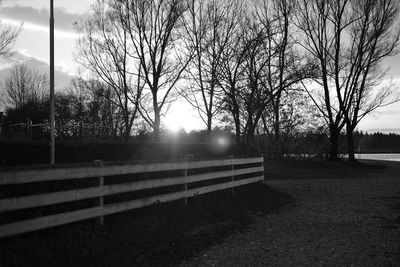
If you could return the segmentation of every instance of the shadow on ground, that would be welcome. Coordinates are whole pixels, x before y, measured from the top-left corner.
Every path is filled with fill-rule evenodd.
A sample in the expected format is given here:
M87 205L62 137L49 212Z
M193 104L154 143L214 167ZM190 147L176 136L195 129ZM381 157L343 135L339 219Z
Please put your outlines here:
M196 197L189 200L188 206L184 206L183 201L178 201L107 217L105 219L105 225L101 226L94 220L59 227L0 240L0 266L169 266L185 261L208 247L219 243L232 234L246 230L257 216L263 216L277 211L293 201L289 195L282 193L262 184L254 184L236 189L233 193L229 190Z

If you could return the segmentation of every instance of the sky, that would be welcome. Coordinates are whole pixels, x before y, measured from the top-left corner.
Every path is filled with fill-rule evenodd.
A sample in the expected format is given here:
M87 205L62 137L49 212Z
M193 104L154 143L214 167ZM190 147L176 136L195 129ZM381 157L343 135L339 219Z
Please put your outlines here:
M29 67L34 68L41 72L49 73L49 6L50 0L2 0L0 6L0 19L2 24L10 24L19 27L23 22L23 29L15 44L12 55L5 58L0 58L0 83L7 76L11 65L16 62L25 62ZM90 12L90 6L95 0L54 0L55 34L55 86L57 91L67 87L71 78L77 73L77 65L73 57L76 35L73 29L73 23L86 18ZM360 122L358 129L366 131L396 132L400 134L400 103L395 104L381 109ZM195 129L204 128L195 111L190 111L188 105L183 103L176 103L170 109L164 120L168 128L177 128L182 127L188 131ZM385 79L398 82L400 91L400 55L384 60L384 69L389 68Z
M6 69L16 62L25 61L29 67L35 67L41 71L48 72L49 56L49 0L2 0L0 8L0 17L2 24L10 24L19 27L23 22L23 29L18 38L14 48L14 52L10 57L0 59L0 75L7 73ZM77 66L73 59L74 44L77 36L74 32L73 27L74 22L86 18L92 1L84 0L54 0L55 32L55 61L56 71L55 83L57 89L67 86L71 76L75 74Z

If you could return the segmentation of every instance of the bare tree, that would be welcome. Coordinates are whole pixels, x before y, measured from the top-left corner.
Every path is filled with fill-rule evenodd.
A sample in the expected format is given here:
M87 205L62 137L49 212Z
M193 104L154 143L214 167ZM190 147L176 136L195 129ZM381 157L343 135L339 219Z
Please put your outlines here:
M288 0L275 0L271 1L263 0L256 0L253 2L255 6L254 10L255 16L258 22L266 30L264 46L265 51L264 54L267 60L266 64L267 66L264 76L263 87L269 97L268 101L272 108L273 114L273 132L274 142L276 146L280 147L280 136L281 128L280 124L281 104L284 91L286 96L290 93L296 92L290 89L301 81L314 75L314 66L308 62L303 54L296 47L296 42L294 34L294 25L292 23L295 11L295 2Z
M345 99L341 99L341 105L344 111L344 117L346 124L346 131L349 159L355 161L354 150L353 132L360 121L368 114L380 107L385 106L400 100L399 95L396 91L396 86L392 84L380 85L385 72L381 67L380 64L385 57L396 54L400 35L400 28L396 26L399 16L400 9L398 1L392 0L375 1L371 0L357 1L352 0L352 17L357 19L349 26L349 34L351 37L351 43L346 56L346 65L341 76L346 78L346 82L343 90L348 92Z
M8 53L15 42L19 34L22 29L22 25L18 28L17 28L10 26L0 26L0 56L2 56ZM1 5L1 0L0 3Z
M221 65L221 72L219 82L225 94L223 100L225 103L225 107L232 115L235 124L236 142L241 145L242 152L246 152L251 147L255 133L263 111L269 101L269 97L268 92L264 90L263 83L267 67L267 51L264 46L267 39L267 30L250 15L246 14L240 22L238 29L223 54Z
M86 105L89 100L90 96L90 92L91 90L87 88L87 86L88 82L81 78L73 78L70 83L69 87L67 90L70 95L74 95L75 99L74 106L76 117L77 122L85 122L87 115Z
M329 155L331 160L336 160L338 156L338 141L339 135L344 126L343 112L339 103L342 96L340 90L344 81L340 81L339 71L342 66L340 58L342 57L341 50L343 30L349 25L349 17L346 12L348 7L349 0L318 1L320 0L298 0L298 7L295 20L297 26L303 37L299 43L309 54L313 61L317 63L319 71L313 81L317 84L317 90L304 86L305 89L323 116L326 123L329 129L330 141L330 148ZM322 93L318 89L322 88Z
M44 99L45 95L48 90L49 82L48 77L44 74L31 70L23 63L17 63L12 66L9 76L6 79L3 85L3 93L5 98L6 106L13 108L20 108L29 102L34 102L36 103Z
M74 118L77 123L93 123L109 129L109 133L114 136L120 135L124 136L126 131L119 132L118 130L122 128L123 130L125 124L123 114L120 107L114 90L108 85L101 81L92 79L87 80L80 78L76 78L71 81L71 84L69 90L69 94L73 96L75 100L72 104L74 112Z
M78 23L75 28L80 37L77 42L78 51L76 55L77 62L87 70L98 77L112 89L116 97L115 104L120 107L124 123L124 132L125 140L128 140L134 120L138 117L139 103L141 97L143 86L140 82L140 69L135 52L132 50L128 34L124 28L125 22L125 14L119 2L115 0L109 1L101 0L97 0L93 7L93 12L90 18L85 21Z
M228 108L232 113L236 125L237 139L240 130L242 135L241 142L243 147L247 147L253 143L255 134L259 126L264 112L270 105L274 106L276 139L279 143L279 110L282 93L291 88L307 77L310 68L304 64L304 59L294 48L294 43L291 38L291 18L294 9L293 2L284 0L274 1L254 1L252 7L241 24L240 45L236 44L232 48L232 54L225 52L221 66L221 83L224 90ZM236 74L240 74L240 78L238 79Z
M134 49L135 55L138 58L141 69L140 78L144 83L146 88L151 92L152 110L153 117L144 116L148 122L154 129L154 140L159 142L161 116L163 109L169 102L171 93L180 79L191 58L183 58L179 50L183 50L182 35L182 19L187 7L184 0L134 0L132 1L125 0L119 1L125 16L123 22L124 32L126 32L130 39Z
M393 88L383 86L380 91L376 89L380 83L384 73L379 67L380 63L384 57L394 54L399 40L399 30L394 28L394 24L397 19L399 11L398 2L389 0L379 1L368 0L360 1L345 0L325 1L309 1L301 0L296 19L297 26L305 36L302 45L317 62L320 68L320 72L315 80L323 89L323 94L312 94L311 89L306 89L313 101L324 116L330 131L330 159L336 159L338 151L338 137L341 130L346 126L349 153L350 159L354 160L353 132L358 123L364 116L377 108L391 103L399 99L393 98Z
M0 55L4 55L8 53L15 42L17 37L21 30L21 28L17 29L14 28L10 26L6 26L8 27L1 27L3 28L0 32Z
M196 109L207 128L208 135L211 134L213 119L221 110L221 106L218 100L219 93L218 90L218 77L223 52L226 49L242 15L242 7L243 3L240 1L219 1L211 0L207 1L191 0L189 4L189 11L187 17L186 29L187 35L187 48L190 52L194 47L194 57L187 69L189 89L182 90L181 95Z
M236 145L241 145L242 127L242 117L241 115L243 98L242 97L242 90L246 87L245 78L245 66L247 49L246 44L244 41L245 35L247 29L244 22L244 14L234 17L237 19L236 26L231 35L223 51L222 51L217 80L219 85L223 91L223 95L220 100L222 108L230 114L234 124Z
M321 123L318 112L316 112L314 104L310 103L308 95L303 90L297 89L290 89L288 90L284 90L280 101L279 114L280 126L279 133L281 141L281 146L278 150L285 149L288 139L295 134L300 132L304 132L316 129ZM262 120L262 132L266 134L269 138L269 142L272 146L276 146L275 133L276 121L275 108L271 103L263 113ZM282 156L280 155L272 155L275 156ZM270 152L276 152L275 150Z
M270 53L274 53L273 51L264 49L270 36L269 36L271 28L264 28L262 25L248 17L246 26L245 45L247 49L245 53L245 69L246 87L242 89L241 98L243 99L242 114L242 118L244 119L242 144L246 147L251 145L259 122L263 111L270 100L269 92L265 90L264 84L265 74L268 70L267 70Z
M4 56L8 54L13 46L19 34L22 29L22 25L18 28L17 28L10 26L5 26L0 24L0 56ZM3 105L7 105L6 101L7 101L6 97L4 92L3 92L0 97L0 108L2 104ZM1 0L0 0L0 4L1 4Z

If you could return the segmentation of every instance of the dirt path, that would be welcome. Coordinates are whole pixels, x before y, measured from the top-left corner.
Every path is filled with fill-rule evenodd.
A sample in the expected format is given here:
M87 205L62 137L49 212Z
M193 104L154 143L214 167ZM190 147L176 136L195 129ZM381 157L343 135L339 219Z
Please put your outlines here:
M186 266L400 266L400 220L399 216L400 194L400 165L393 165L378 174L371 174L363 178L352 179L345 177L341 179L272 180L265 182L278 190L290 194L295 200L295 205L284 209L277 214L272 214L259 217L248 231L230 236L221 244L212 247L181 265Z

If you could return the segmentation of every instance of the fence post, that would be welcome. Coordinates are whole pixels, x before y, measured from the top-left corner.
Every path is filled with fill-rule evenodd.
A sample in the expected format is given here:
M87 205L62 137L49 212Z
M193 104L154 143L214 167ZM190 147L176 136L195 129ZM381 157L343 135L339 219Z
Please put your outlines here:
M185 189L185 196L184 201L186 207L188 203L188 201L187 192L188 188L186 179L188 170L187 171L187 167L184 172L185 178L184 191Z
M231 161L231 181L233 184L234 180L234 165L233 161L234 163L234 159L232 156ZM231 189L231 193L234 193L234 188L232 185Z
M83 141L83 124L82 120L79 124L79 132L80 140Z
M29 120L29 142L32 142L33 138L32 135L33 137L32 130L33 132L32 124L32 120Z
M30 143L30 123L29 123L30 121L28 117L26 120L26 142L29 143Z
M263 183L265 183L265 167L264 163L265 159L263 154L261 154L262 162L262 171Z
M184 186L185 194L184 203L186 207L188 203L187 191L188 189L187 182L188 166L188 159L189 161L188 154L185 159L186 162L186 166L184 171L185 181Z
M99 207L103 207L104 205L104 200L102 195L100 195L98 201L98 205ZM98 179L98 186L101 187L104 185L104 177L102 176L101 175ZM102 166L104 165L102 160L94 160L95 164L100 168L104 167ZM100 225L103 225L104 223L104 216L100 216L102 217L99 217L99 221Z

